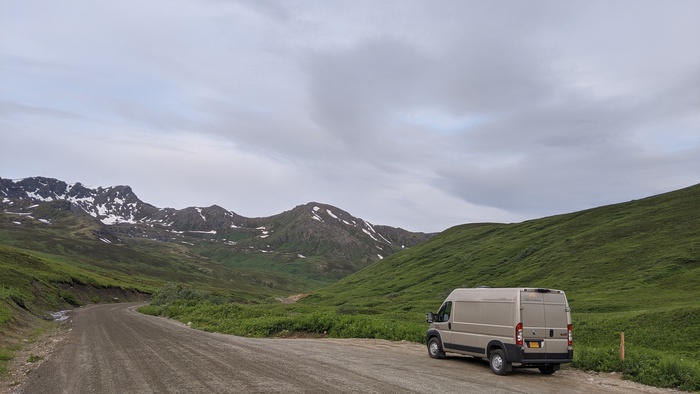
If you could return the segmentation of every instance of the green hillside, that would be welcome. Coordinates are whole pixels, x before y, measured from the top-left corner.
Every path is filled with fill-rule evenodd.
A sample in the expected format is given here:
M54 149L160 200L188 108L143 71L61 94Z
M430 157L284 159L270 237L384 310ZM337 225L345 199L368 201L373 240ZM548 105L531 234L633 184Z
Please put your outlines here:
M0 349L13 341L10 332L37 324L37 316L48 316L49 312L89 303L147 299L151 293L168 283L183 283L206 291L219 293L230 299L241 302L259 302L319 287L319 282L287 274L231 266L192 252L186 245L149 239L130 238L128 244L109 243L103 226L87 215L77 215L66 209L55 209L61 202L44 204L42 216L50 219L50 224L30 217L0 213L0 335Z
M147 308L146 312L161 314L193 322L195 327L244 335L289 335L296 331L319 335L369 337L423 341L426 328L425 312L437 310L446 295L456 287L490 286L495 287L548 287L566 290L572 309L575 344L575 366L588 370L623 371L626 377L648 384L700 391L700 206L700 184L685 189L640 200L514 224L471 224L454 227L419 245L389 257L312 294L294 305L270 306L238 306L191 302L163 303ZM620 331L626 332L627 357L624 363L617 357Z
M430 309L436 309L447 294L456 287L474 287L483 285L495 287L530 286L559 288L566 291L575 313L618 312L674 306L700 308L700 185L673 192L635 201L514 224L473 224L454 227L426 242L382 261L315 293L304 301L327 305L352 305L421 314Z

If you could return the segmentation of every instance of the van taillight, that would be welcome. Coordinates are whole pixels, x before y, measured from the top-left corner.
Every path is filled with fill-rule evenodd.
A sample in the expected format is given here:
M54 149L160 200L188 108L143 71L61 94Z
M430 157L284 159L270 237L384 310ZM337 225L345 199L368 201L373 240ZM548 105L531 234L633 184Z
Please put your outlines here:
M522 323L518 323L515 330L515 335L516 345L522 346L523 344L523 327Z
M568 346L572 346L572 324L568 324L567 326L568 336Z

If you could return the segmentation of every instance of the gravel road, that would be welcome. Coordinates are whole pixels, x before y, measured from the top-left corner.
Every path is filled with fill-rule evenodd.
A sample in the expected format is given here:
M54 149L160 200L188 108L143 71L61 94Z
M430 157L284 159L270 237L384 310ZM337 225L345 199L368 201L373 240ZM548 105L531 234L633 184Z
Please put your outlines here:
M134 310L141 304L109 304L80 308L70 313L71 321L63 328L65 337L40 365L29 372L25 381L10 390L14 393L243 393L261 392L308 393L426 393L430 392L463 393L664 393L670 392L624 381L606 374L590 374L568 369L547 377L536 370L516 370L513 374L503 377L493 375L485 362L465 357L453 357L442 360L430 359L423 345L405 342L351 339L252 339L199 331L168 319L142 315Z

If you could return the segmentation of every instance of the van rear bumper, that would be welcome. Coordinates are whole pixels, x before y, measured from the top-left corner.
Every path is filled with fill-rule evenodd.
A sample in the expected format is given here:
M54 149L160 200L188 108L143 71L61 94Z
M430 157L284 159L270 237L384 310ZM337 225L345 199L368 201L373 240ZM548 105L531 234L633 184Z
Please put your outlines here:
M505 344L507 360L514 363L529 364L548 364L571 363L573 360L573 350L570 350L566 353L525 353L521 346L510 344Z

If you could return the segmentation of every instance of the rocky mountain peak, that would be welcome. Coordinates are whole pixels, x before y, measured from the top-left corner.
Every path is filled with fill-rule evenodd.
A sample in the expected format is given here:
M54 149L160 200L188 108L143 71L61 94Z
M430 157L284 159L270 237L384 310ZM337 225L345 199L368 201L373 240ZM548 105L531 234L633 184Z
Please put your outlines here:
M297 254L323 255L336 260L363 260L368 261L380 259L404 248L412 246L429 238L431 234L415 233L388 226L376 226L341 209L328 204L311 202L274 216L259 218L246 218L217 205L206 207L188 207L183 209L159 208L140 200L130 186L99 187L95 188L85 187L80 183L70 184L51 178L36 177L17 180L0 178L0 209L5 213L19 215L45 215L36 219L49 220L53 210L91 215L107 228L101 232L114 234L113 241L117 242L120 236L157 239L163 241L193 243L187 237L203 238L206 233L209 242L220 242L240 248L260 248L267 251L271 249Z

